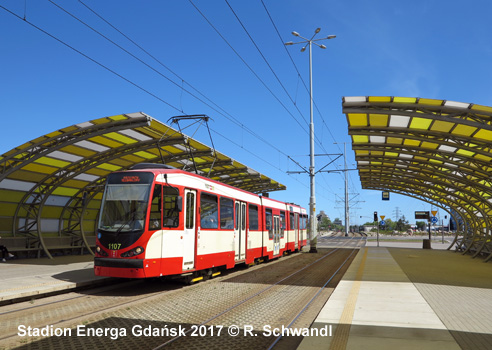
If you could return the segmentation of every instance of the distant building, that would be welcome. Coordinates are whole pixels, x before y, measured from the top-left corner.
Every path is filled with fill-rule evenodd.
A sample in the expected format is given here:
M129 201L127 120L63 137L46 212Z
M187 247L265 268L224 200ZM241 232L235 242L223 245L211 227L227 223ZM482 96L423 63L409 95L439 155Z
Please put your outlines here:
M330 220L328 216L322 209L319 214L316 216L318 221L318 222L322 222L325 218L328 220Z

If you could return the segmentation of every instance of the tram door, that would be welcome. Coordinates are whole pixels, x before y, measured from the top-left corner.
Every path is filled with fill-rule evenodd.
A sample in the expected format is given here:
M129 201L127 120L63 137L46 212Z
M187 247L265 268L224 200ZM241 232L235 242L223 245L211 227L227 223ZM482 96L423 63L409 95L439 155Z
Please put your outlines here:
M235 203L235 225L234 229L235 235L235 261L244 260L246 251L246 203L237 201Z
M273 239L273 254L274 256L279 254L280 250L280 217L276 215L274 217L274 221L273 234L274 232Z
M183 270L189 270L194 268L195 248L195 240L196 212L196 191L192 190L185 189L185 216L184 220L185 226L184 228L182 244L183 244Z
M294 215L294 226L295 244L295 248L298 249L299 247L299 215L300 214L296 213Z

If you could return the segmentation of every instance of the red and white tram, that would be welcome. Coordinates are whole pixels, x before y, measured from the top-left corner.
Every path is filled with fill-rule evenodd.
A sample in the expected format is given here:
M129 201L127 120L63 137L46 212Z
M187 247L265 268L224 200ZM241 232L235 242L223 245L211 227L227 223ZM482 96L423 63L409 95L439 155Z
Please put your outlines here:
M273 259L286 253L300 250L307 242L307 217L306 210L297 205L281 202L232 187L191 173L161 165L154 164L136 166L132 170L112 173L108 176L103 198L98 226L94 269L96 275L133 278L142 278L175 275L183 275L197 277L210 276L222 268L231 268L240 263L250 264L263 259Z

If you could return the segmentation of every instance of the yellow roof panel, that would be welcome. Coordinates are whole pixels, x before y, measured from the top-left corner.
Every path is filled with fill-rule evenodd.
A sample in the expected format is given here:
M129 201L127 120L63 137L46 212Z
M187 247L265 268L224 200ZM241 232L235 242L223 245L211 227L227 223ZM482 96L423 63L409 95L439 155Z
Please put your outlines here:
M123 115L114 115L116 116L107 117L110 119L115 121L128 119L129 118Z
M387 103L391 102L391 97L387 96L370 96L368 100L372 103L378 103L376 102L383 103Z
M451 133L457 135L467 136L471 136L476 129L478 128L467 125L459 124L455 126Z
M405 139L403 143L405 145L418 147L420 145L420 141L416 140L409 139Z
M396 97L396 95L393 99L393 102L396 103L407 103L409 104L416 103L417 99L418 98L410 97Z
M484 129L480 129L474 136L474 138L482 139L491 142L492 140L492 131Z
M459 149L455 152L458 154L470 157L473 157L475 154L475 152L470 151L462 149Z
M388 120L389 116L384 114L370 114L369 116L370 124L371 126L378 127L384 127L388 126Z
M403 143L403 139L402 138L392 137L387 137L387 143L390 144L397 144L401 145Z
M130 155L126 155L122 156L122 158L129 161L130 162L135 163L133 164L141 163L145 161L145 158L134 156L136 155L128 154Z
M76 194L79 190L66 187L58 186L53 192L54 195L66 196L70 196L70 197Z
M63 168L69 165L70 163L68 162L55 159L48 157L43 157L36 159L35 162L38 163L52 166L60 168Z
M150 153L143 151L138 151L140 152L135 152L134 154L145 159L155 159L156 157L156 156Z
M349 114L348 115L348 121L350 126L366 126L368 125L367 120L367 114L353 113Z
M96 166L99 168L111 171L116 171L121 169L121 167L119 166L107 163L106 163Z
M432 120L430 119L415 117L414 117L411 122L409 128L412 129L420 129L427 130L432 122Z
M492 157L487 156L477 153L474 157L481 160L486 162L490 162L492 159Z
M470 108L473 110L476 110L485 112L492 113L492 107L480 105L474 105Z
M436 120L431 127L432 132L433 131L446 132L446 133L450 131L455 125L455 123L448 122L444 121Z
M368 136L362 135L352 135L353 141L353 143L368 143L369 139L368 140Z
M33 163L29 163L23 167L22 166L22 170L36 172L36 173L51 174L57 171L59 169L53 167L42 165Z
M422 98L420 98L418 103L420 104L436 106L441 106L443 104L443 100L430 99Z
M121 147L124 143L117 142L108 138L100 136L97 136L87 139L92 142L94 142L104 146L112 148L116 148Z
M430 142L423 141L425 142L422 142L421 147L431 149L437 149L439 146L439 144Z
M104 135L104 136L120 142L124 144L130 144L138 142L138 141L129 137L115 132L111 132Z
M90 157L96 154L96 152L88 149L72 145L68 145L60 149L61 151L84 157Z

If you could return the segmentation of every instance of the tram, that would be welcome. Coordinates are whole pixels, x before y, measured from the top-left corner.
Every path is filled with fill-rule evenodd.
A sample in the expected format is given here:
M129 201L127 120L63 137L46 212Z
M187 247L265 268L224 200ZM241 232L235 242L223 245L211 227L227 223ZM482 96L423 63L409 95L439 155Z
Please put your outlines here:
M94 269L96 275L127 278L145 278L165 276L185 276L200 279L216 275L223 269L229 269L239 264L252 264L259 261L277 258L287 253L298 251L307 244L307 215L305 209L295 204L282 202L261 196L194 174L164 165L154 164L138 164L130 170L112 173L107 177L98 224Z

